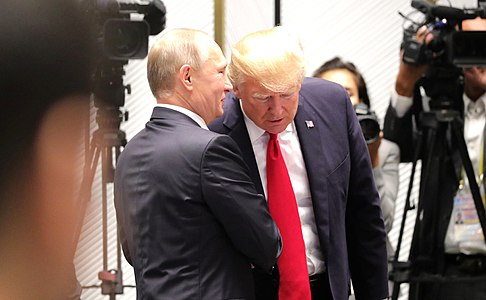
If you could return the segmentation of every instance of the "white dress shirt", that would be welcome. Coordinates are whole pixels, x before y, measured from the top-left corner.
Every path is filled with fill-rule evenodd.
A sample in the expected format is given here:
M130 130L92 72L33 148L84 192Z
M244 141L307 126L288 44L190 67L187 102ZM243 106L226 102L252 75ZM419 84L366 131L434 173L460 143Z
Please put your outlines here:
M309 275L319 274L325 272L325 264L318 237L317 232L314 213L307 174L297 133L293 121L285 130L278 135L278 139L283 158L286 164L296 199L302 228L302 232L305 245L308 270ZM266 159L266 154L270 135L260 128L243 113L246 126L250 137L265 195L267 194ZM283 244L284 249L286 244Z
M205 122L202 117L201 117L195 113L185 108L179 106L168 104L156 104L156 107L162 107L171 109L182 113L189 117L197 123L200 127L204 129L209 130L206 123Z
M479 174L480 168L481 157L484 139L484 130L486 119L485 109L486 103L486 92L477 101L473 102L464 94L464 137L468 151L476 176L480 177L483 174Z

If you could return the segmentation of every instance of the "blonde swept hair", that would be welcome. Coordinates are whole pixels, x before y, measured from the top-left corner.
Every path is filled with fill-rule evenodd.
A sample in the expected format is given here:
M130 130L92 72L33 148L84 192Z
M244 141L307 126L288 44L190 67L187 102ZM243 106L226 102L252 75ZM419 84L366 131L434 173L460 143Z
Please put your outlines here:
M199 30L185 28L167 29L162 33L151 48L148 55L147 64L147 76L150 88L156 99L165 98L172 95L179 70L185 64L189 65L196 70L200 69L201 65L208 59L208 53L211 43L214 43L207 33Z
M264 87L269 90L276 92L283 92L296 85L300 85L305 75L305 61L302 47L298 39L292 35L282 27L275 27L271 29L258 31L246 36L238 42L232 47L231 61L228 67L228 76L231 82L234 86L238 86L246 81L246 79L251 78L257 81Z

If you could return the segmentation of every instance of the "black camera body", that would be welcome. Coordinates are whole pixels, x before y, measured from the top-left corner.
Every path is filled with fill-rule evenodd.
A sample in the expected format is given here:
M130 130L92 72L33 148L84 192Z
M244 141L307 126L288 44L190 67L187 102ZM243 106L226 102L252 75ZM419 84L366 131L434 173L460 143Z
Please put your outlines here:
M149 35L159 34L165 27L166 8L161 0L142 0L135 3L119 2L115 0L82 0L81 5L87 16L95 26L95 36L98 46L97 64L93 76L93 90L95 106L118 115L118 108L124 106L126 92L130 93L130 85L124 85L123 78L125 74L124 67L131 59L144 59L148 52L148 43ZM119 123L117 116L115 123ZM108 119L115 119L115 116Z
M97 42L97 56L96 67L92 75L92 92L94 105L97 109L96 120L99 126L99 132L105 145L119 146L126 143L125 134L120 129L121 122L128 120L128 111L123 112L119 109L124 106L126 93L131 94L131 85L124 85L123 78L125 74L124 66L132 59L144 59L148 52L148 43L149 35L156 35L165 28L165 20L166 8L161 0L139 0L135 3L127 3L114 0L81 0L80 4L88 19L95 27L94 38ZM106 286L102 286L105 292Z
M463 20L472 19L479 17L486 18L486 8L482 7L475 9L460 9L451 7L432 5L423 0L412 0L412 6L421 12L427 17L423 24L416 24L419 28L409 28L404 32L403 51L404 49L403 59L406 63L415 65L428 64L448 64L459 67L486 65L486 31L461 31L461 24ZM432 41L428 44L415 40L415 32L423 25L426 25L428 30L433 36Z
M83 7L87 14L97 26L97 32L96 30L99 51L102 57L109 60L124 61L131 59L142 59L146 57L148 50L148 37L159 33L164 29L165 25L166 8L161 0L150 0L138 1L135 3L123 2L119 2L115 0L86 0L82 2ZM144 17L138 21L131 18L136 14Z
M378 139L381 129L378 119L375 113L369 109L368 105L362 102L355 105L354 106L355 111L362 131L364 137L367 144L370 144L374 142Z

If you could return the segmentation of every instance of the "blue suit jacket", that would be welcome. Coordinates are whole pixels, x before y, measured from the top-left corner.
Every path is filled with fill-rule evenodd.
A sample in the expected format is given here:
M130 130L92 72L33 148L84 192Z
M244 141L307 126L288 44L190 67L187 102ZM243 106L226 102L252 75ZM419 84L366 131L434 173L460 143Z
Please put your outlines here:
M386 238L378 193L375 186L368 151L357 118L346 91L340 86L318 78L305 78L300 93L298 109L294 120L307 170L319 239L329 275L330 284L334 299L348 299L350 270L357 299L381 299L388 296ZM251 144L239 103L234 94L229 93L225 102L225 114L211 123L209 127L216 132L228 134L236 141L250 170L250 175L259 192L263 193L262 184ZM308 126L310 120L314 126Z

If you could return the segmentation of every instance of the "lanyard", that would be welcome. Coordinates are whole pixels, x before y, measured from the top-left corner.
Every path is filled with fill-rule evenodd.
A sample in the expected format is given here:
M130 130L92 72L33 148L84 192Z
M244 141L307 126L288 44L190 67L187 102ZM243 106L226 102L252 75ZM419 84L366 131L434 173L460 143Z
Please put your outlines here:
M481 147L479 159L479 175L477 179L476 177L476 182L478 183L480 190L483 183L484 167L484 142L482 142L481 145ZM464 185L464 181L465 175L464 176L465 171L463 166L461 169L461 177L459 186L459 190L463 189Z

